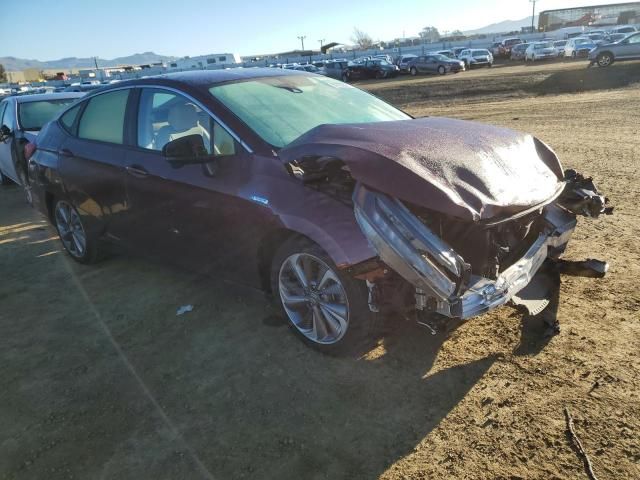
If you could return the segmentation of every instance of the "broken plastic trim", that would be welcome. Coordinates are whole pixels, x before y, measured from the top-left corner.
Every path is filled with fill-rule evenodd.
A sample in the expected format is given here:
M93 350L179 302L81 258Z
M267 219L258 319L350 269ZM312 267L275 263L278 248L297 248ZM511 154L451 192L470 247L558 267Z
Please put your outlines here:
M385 195L373 192L358 183L354 193L354 207L356 219L362 230L383 261L411 283L446 299L456 295L462 286L462 282L468 275L470 268L456 252L432 232L400 202Z
M427 308L450 317L467 318L475 316L508 302L514 295L528 284L547 257L555 257L569 240L576 225L575 215L554 205L545 207L544 216L547 225L521 259L500 274L496 280L470 274L470 268L458 254L419 220L400 202L380 193L369 190L359 183L354 192L354 208L356 218L363 232L382 260L415 287L423 291L425 296L436 300Z

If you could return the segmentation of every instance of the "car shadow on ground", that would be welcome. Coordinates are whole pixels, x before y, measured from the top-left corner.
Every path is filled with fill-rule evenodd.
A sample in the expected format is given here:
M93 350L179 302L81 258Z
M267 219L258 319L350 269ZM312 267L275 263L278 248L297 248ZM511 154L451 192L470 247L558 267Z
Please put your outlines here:
M4 396L11 420L5 431L8 460L0 470L11 475L48 476L53 470L82 477L125 478L197 478L209 474L217 478L375 478L408 454L461 402L499 357L494 353L446 368L435 366L436 358L456 327L434 334L412 323L402 322L369 354L359 358L333 358L308 349L283 324L276 329L261 322L270 309L262 295L251 290L127 256L117 256L92 267L76 265L63 254L51 228L43 226L35 214L23 227L16 223L1 259L13 273L1 290L6 314L20 317L21 321L3 325ZM192 303L193 311L177 317L176 307ZM24 214L2 220L19 222Z
M606 90L624 87L640 81L640 62L635 61L631 62L618 63L606 68L595 67L588 68L588 62L583 62L585 69L558 71L553 73L540 82L536 84L533 88L534 93L543 94L555 94L584 92L598 90Z

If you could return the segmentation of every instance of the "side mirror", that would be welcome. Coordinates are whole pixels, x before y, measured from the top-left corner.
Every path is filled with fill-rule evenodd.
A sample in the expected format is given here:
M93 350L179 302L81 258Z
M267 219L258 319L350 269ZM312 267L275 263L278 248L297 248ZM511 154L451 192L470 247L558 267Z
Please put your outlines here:
M169 163L176 168L189 164L201 164L210 162L214 160L214 156L209 154L205 147L203 137L197 134L193 134L178 138L165 144L162 150L162 153Z
M0 126L0 139L3 141L12 135L12 132L8 126L4 125Z

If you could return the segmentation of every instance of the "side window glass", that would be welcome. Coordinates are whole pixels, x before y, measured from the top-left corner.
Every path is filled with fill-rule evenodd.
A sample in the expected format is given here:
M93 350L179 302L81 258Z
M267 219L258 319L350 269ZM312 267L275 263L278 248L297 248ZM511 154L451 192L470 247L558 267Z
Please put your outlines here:
M218 155L233 155L236 151L236 146L233 137L196 104L181 95L159 89L145 88L141 92L138 119L138 146L155 151L161 151L168 142L183 137L196 134L202 137L205 148L209 154Z
M4 117L4 112L7 106L7 102L3 102L5 103L0 103L0 125L2 125L4 124L4 120L3 115Z
M635 44L640 43L640 35L636 35L629 38L629 43L631 44Z
M74 123L83 104L80 104L69 110L61 116L60 120L63 126L69 133L74 134L73 129Z
M124 136L124 124L127 101L129 93L129 89L100 94L90 99L79 122L78 133L79 138L94 140L118 144L122 144Z
M5 125L10 128L13 128L13 118L11 114L12 106L9 102L5 102L0 123L1 125Z

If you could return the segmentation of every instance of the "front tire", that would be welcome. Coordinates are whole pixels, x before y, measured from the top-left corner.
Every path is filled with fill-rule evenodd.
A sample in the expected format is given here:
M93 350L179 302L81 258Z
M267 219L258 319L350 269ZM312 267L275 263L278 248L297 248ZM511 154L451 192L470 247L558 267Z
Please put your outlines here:
M412 76L416 76L417 74L418 73L416 68L415 67L411 67L410 69L410 73Z
M599 54L597 58L597 62L599 67L606 67L610 66L613 62L614 61L613 57L610 53L606 52Z
M444 75L446 74L446 70L444 66L439 66L437 71L440 75Z
M325 353L340 354L353 352L365 345L373 330L373 315L368 308L366 284L355 279L339 270L325 252L317 245L302 237L293 237L281 246L274 257L271 269L271 284L272 290L292 330L309 346Z
M98 259L98 239L88 231L82 220L81 216L75 207L65 200L60 200L55 203L53 214L53 222L55 226L62 244L69 256L79 263L86 264L95 263Z

